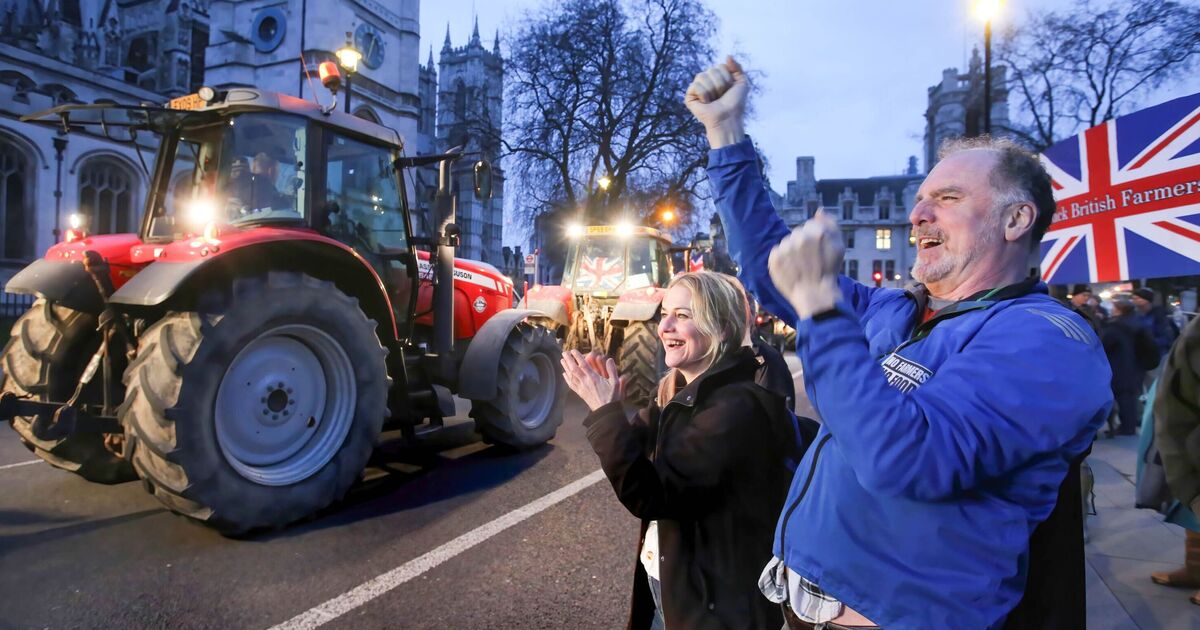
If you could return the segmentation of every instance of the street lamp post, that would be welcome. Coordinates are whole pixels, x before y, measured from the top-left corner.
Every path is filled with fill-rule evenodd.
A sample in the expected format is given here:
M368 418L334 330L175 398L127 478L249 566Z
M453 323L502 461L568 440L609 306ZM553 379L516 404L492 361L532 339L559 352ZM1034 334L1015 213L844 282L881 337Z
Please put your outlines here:
M977 0L976 7L976 14L984 23L984 41L985 49L984 72L983 133L991 134L991 111L992 107L991 92L992 52L991 47L992 21L1000 11L1002 0Z
M358 64L362 57L362 53L354 47L351 37L351 32L346 31L346 42L344 46L335 52L341 66L345 71L346 76L345 81L345 112L350 114L351 108L351 87L352 75L358 70Z

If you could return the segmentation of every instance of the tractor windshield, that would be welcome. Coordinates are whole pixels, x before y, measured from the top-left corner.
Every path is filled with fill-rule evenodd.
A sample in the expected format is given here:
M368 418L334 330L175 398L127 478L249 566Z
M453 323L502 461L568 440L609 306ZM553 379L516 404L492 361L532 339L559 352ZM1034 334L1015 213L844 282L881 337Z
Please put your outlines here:
M306 121L302 118L280 114L250 112L231 117L196 119L185 123L163 145L169 153L161 163L170 169L152 216L149 237L173 237L201 231L208 223L239 224L266 221L302 221L306 213L304 156L306 149Z
M567 264L573 278L574 290L587 292L602 291L614 291L623 283L625 276L625 256L626 244L625 240L614 236L591 237L580 243L572 253L572 258ZM566 284L573 284L568 276Z

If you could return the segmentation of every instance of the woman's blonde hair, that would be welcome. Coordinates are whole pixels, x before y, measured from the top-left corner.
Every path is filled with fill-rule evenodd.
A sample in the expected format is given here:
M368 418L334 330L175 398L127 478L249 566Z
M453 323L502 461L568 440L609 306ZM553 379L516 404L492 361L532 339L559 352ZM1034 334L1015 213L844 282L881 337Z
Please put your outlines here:
M704 356L706 370L729 354L741 347L748 330L748 306L746 294L739 281L734 277L710 271L698 271L678 275L669 283L667 290L680 285L686 288L692 293L691 309L693 322L701 334L711 342ZM672 368L660 382L657 394L657 401L660 407L666 405L679 389L682 375Z

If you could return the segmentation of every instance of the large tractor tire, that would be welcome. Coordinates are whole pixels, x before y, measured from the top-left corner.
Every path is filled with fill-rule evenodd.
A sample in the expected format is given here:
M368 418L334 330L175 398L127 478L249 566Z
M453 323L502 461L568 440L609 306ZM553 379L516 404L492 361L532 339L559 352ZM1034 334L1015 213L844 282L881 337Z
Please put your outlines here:
M101 340L95 316L40 299L14 323L11 337L4 348L0 364L3 374L2 390L35 400L65 402L71 397L88 362L99 347ZM105 448L102 434L74 434L58 440L42 440L33 435L31 428L34 417L15 417L10 423L27 447L42 459L59 468L73 472L91 481L110 484L134 480L136 476L129 462ZM98 374L81 393L81 402L97 402L102 400L103 377Z
M666 371L664 352L656 330L657 322L653 320L631 322L625 327L623 337L617 353L618 357L617 361L619 374L625 381L626 400L639 407L645 407L656 395L659 382Z
M273 272L266 276L235 280L231 290L212 292L202 298L200 312L171 312L142 334L138 354L124 376L128 394L121 411L133 444L133 463L150 492L170 509L203 522L226 534L235 535L258 529L279 527L308 516L342 497L361 474L382 430L389 384L383 349L375 332L376 325L359 308L357 302L329 283L298 273Z
M471 415L476 420L476 429L489 441L520 449L527 449L543 444L553 438L563 419L563 402L565 383L561 374L561 351L553 333L545 327L521 323L510 332L497 367L497 396L489 401L473 401Z

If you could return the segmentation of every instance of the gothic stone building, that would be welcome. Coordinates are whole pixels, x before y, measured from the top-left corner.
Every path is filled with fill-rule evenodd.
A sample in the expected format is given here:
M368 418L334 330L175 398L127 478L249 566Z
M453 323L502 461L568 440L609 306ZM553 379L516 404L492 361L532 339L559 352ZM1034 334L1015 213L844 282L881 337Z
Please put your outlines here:
M813 217L819 208L837 218L842 230L846 251L843 274L865 284L872 284L874 271L883 274L882 286L903 287L909 283L911 270L916 258L916 246L909 238L908 212L913 207L916 191L923 179L917 168L915 156L910 158L908 170L902 175L841 179L815 179L815 158L804 155L796 159L796 179L788 182L780 213L788 225L793 228Z
M21 116L68 103L159 103L197 88L203 77L203 54L209 35L208 0L0 0L0 281L6 281L11 274L54 243L69 213L79 212L89 217L92 230L106 232L135 230L149 182L144 165L152 166L156 141L148 135L141 139L142 156L131 143L111 142L92 131L82 131L64 135L51 128L18 122Z
M925 150L925 165L927 173L936 164L938 147L946 139L963 136L976 136L984 133L984 72L978 49L974 49L967 71L961 75L955 67L944 70L941 82L928 88L928 105L926 113ZM1007 102L1006 67L994 66L992 70L991 111L991 128L993 136L1005 135L1010 125Z
M503 192L504 177L497 158L502 120L503 61L499 48L499 35L495 36L490 50L482 45L477 20L467 45L453 47L448 29L440 52L438 70L434 71L432 49L426 66L422 70L422 126L427 129L432 125L434 132L428 148L433 151L445 151L454 147L463 147L465 151L487 158L493 164L493 197L489 200L476 199L472 189L474 156L459 161L452 172L452 186L458 193L457 222L462 233L459 255L502 266ZM436 172L431 169L423 175L424 203L428 203L436 187ZM425 96L436 88L436 101Z

